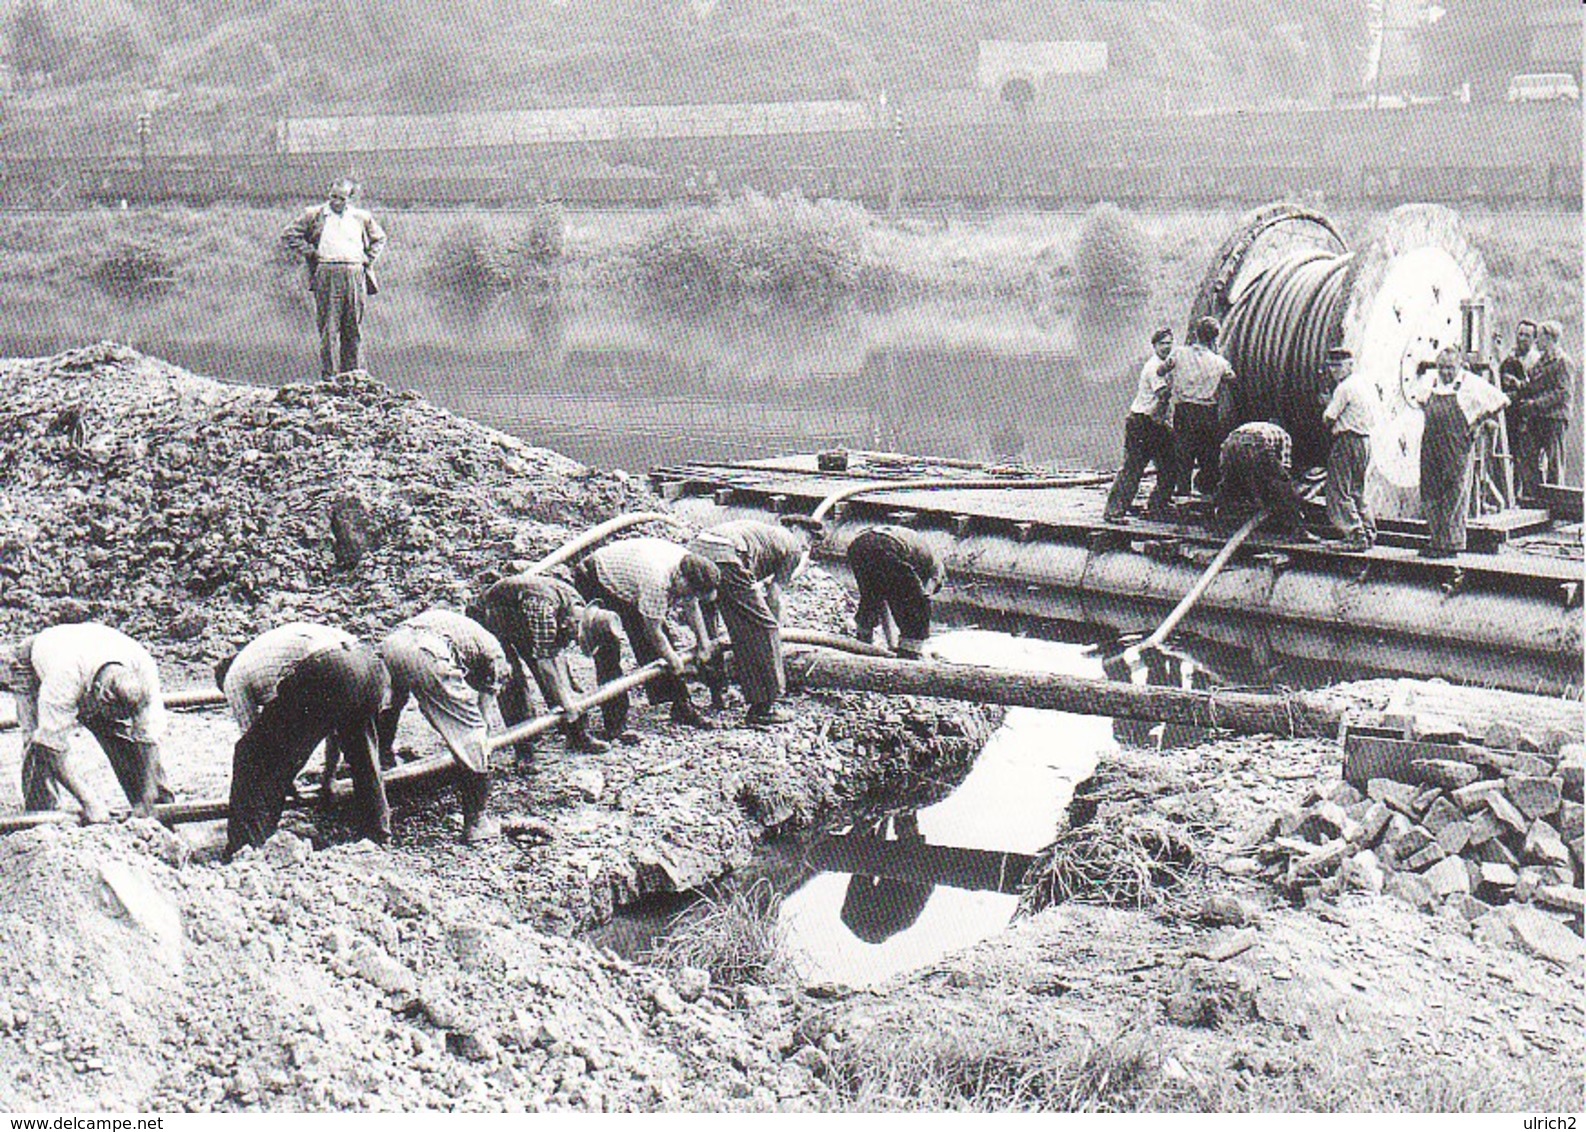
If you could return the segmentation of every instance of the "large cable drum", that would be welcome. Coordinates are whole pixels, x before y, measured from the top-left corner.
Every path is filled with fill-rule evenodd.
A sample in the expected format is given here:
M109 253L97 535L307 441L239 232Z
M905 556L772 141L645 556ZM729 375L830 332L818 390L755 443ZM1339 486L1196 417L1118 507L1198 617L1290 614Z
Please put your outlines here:
M1292 435L1297 466L1323 464L1331 441L1320 414L1330 387L1323 370L1326 349L1339 344L1354 352L1356 371L1367 376L1382 398L1367 486L1368 499L1384 517L1406 517L1418 514L1421 412L1407 396L1411 385L1444 345L1464 345L1463 304L1482 291L1487 277L1480 256L1461 235L1457 214L1438 205L1407 205L1394 210L1364 250L1350 250L1332 222L1318 212L1293 204L1272 204L1246 215L1217 252L1193 304L1191 320L1210 313L1224 324L1223 349L1238 378L1231 401L1236 421L1263 419L1279 421Z

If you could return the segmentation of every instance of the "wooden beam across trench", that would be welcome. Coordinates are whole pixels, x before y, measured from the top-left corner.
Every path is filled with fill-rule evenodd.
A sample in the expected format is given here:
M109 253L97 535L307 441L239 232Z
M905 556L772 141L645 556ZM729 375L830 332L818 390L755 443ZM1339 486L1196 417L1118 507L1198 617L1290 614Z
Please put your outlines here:
M1096 679L950 663L937 660L899 660L876 649L827 634L788 630L783 640L798 647L786 659L789 681L802 688L863 691L892 695L911 695L1157 722L1170 722L1237 733L1337 737L1343 712L1320 697L1306 693L1272 694L1151 687ZM154 816L167 824L225 819L230 811L226 799L213 799L156 806ZM599 688L576 703L581 712L660 677L665 663L657 661ZM383 775L388 787L412 783L450 770L455 764L449 752L397 767ZM492 750L556 729L563 716L557 709L490 737ZM75 811L46 811L0 817L0 834L45 824L79 820ZM317 803L321 791L312 787L300 791L294 805ZM337 783L336 794L350 793L350 783ZM210 693L194 693L190 705Z

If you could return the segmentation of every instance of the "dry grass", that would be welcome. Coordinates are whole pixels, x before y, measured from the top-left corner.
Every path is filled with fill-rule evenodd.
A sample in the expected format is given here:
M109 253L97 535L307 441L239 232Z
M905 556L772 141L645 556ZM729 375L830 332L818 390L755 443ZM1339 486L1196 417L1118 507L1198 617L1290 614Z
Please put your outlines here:
M770 984L785 981L790 976L782 951L782 932L777 922L782 899L769 881L762 878L747 886L709 892L676 916L665 937L650 951L649 961L666 968L696 967L708 971L716 985Z
M1056 903L1073 902L1140 909L1156 907L1164 902L1164 891L1182 887L1197 859L1196 841L1186 827L1152 814L1106 823L1094 823L1063 830L1032 867L1021 909L1029 913Z
M830 1075L842 1108L854 1111L1011 1111L1122 1112L1145 1108L1158 1091L1160 1056L1150 1030L1130 1029L1098 1043L1018 1016L1004 1015L970 1021L879 1027L859 1040L841 1046L833 1055Z

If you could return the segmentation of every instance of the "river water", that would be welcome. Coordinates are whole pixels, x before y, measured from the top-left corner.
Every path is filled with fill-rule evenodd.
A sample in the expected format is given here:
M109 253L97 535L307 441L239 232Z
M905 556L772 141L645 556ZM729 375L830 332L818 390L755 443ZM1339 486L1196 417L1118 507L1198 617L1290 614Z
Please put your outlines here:
M389 304L382 294L366 322L366 366L374 376L398 388L415 390L449 409L590 464L639 472L685 459L749 458L838 446L1077 467L1114 466L1120 455L1122 421L1154 324L1182 321L1182 313L1141 306L1062 312L1042 304L1006 300L921 302L879 311L855 309L815 316L776 311L679 318L633 308L610 298L587 304L506 301L470 315L413 295ZM183 314L174 301L152 308L85 311L78 328L69 312L18 310L0 344L4 356L42 356L108 336L211 377L270 386L317 377L317 348L306 298L302 310L263 304L220 334Z

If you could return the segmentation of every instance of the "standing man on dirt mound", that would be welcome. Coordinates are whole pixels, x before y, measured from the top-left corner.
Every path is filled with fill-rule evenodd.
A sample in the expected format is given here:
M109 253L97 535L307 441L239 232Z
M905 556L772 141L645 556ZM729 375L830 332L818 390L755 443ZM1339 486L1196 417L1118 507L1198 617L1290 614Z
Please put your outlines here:
M25 811L47 811L58 807L60 786L79 801L85 823L104 822L109 815L70 763L70 737L79 723L98 739L134 812L147 817L156 802L172 800L163 780L157 745L166 723L156 664L142 645L111 627L94 623L55 625L21 641L16 647L8 685L14 694L23 744L22 787Z
M264 633L216 668L216 679L242 732L234 753L225 857L229 859L244 846L261 846L277 829L288 790L316 747L326 739L336 744L336 755L327 748L326 767L332 776L339 756L345 754L353 773L355 806L363 835L381 844L390 838L389 808L377 760L377 716L388 700L390 680L379 654L339 628L295 621Z
M351 204L360 186L345 177L332 185L326 202L309 207L283 231L282 242L287 249L303 257L307 268L308 284L315 297L316 320L320 338L321 377L361 368L361 327L366 295L378 294L378 286L372 270L384 247L387 235L370 213Z
M449 749L462 775L457 787L463 809L463 842L472 845L495 839L500 833L499 823L485 814L491 788L490 749L487 743L488 720L499 692L512 674L502 645L483 625L464 615L442 609L430 609L403 622L377 647L391 679L390 702L377 721L382 766L394 761L393 749L400 716L410 697L416 699L422 713ZM326 787L327 793L334 767L327 758Z
M780 632L782 610L781 591L807 567L812 535L803 517L790 517L781 525L750 519L722 522L700 533L688 545L689 551L716 564L721 574L716 601L702 607L707 626L714 635L719 614L733 648L732 665L748 705L744 723L753 727L791 722L793 716L778 704L786 689Z

